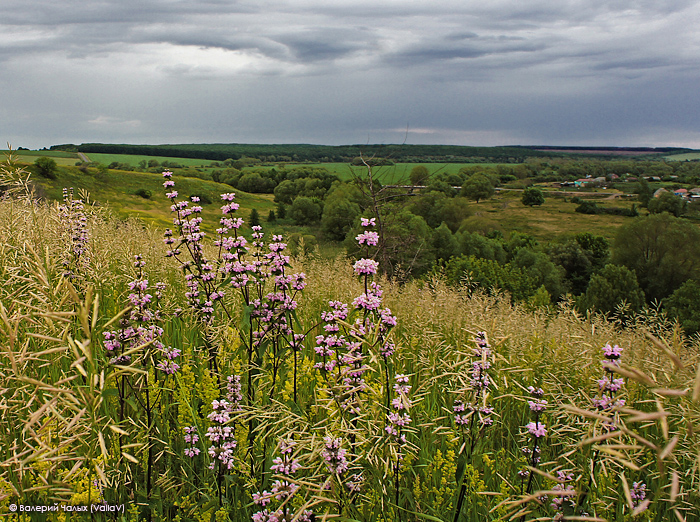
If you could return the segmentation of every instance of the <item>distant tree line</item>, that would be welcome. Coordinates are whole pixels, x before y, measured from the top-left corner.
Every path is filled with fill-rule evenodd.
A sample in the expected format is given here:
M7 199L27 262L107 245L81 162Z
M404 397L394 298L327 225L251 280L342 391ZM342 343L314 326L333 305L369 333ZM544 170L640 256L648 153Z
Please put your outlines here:
M78 145L72 144L53 145L50 150L62 150L74 152L160 156L203 159L217 161L250 157L269 163L280 162L351 162L358 157L371 158L381 158L393 162L445 162L449 163L484 162L521 163L528 158L541 157L557 157L557 153L514 147L477 147L442 145L355 145L333 146L300 144L282 145L246 144L195 144L149 145L87 143Z

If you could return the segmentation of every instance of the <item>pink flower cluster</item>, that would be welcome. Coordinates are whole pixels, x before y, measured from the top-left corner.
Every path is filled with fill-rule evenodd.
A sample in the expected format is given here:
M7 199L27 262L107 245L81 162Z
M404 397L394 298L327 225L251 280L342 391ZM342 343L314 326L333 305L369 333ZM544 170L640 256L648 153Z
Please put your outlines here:
M392 406L395 411L387 413L387 418L388 422L385 428L386 433L389 435L392 441L400 445L407 443L406 439L405 428L411 424L412 420L408 412L412 404L408 396L412 387L408 384L409 380L408 376L403 374L398 374L394 376L395 383L393 388L397 396L392 400ZM400 458L403 455L399 453Z
M536 422L529 422L526 426L526 428L531 435L536 438L546 437L547 432L546 427L543 423L535 421Z
M184 441L191 445L184 450L185 455L191 458L201 453L201 450L194 445L199 441L199 437L197 433L197 428L194 426L184 427L185 436L184 437Z
M253 522L282 522L288 520L310 522L313 518L313 512L308 510L298 513L292 514L289 502L296 494L300 488L299 484L295 483L291 478L301 467L300 463L293 455L296 444L293 440L281 440L279 444L280 456L274 459L271 470L283 477L275 480L269 492L265 490L261 492L253 493L253 500L255 504L265 508L274 500L281 502L281 506L276 510L265 509L257 512L252 515Z
M84 205L82 200L73 198L73 188L63 188L63 204L58 207L59 217L61 224L63 234L70 240L65 243L69 246L62 263L65 270L63 276L69 279L74 279L78 274L82 270L89 264L88 247L89 236L87 228L87 217L84 211Z
M619 366L623 350L620 346L607 344L601 349L605 358L602 362L604 373L601 379L596 380L600 394L592 399L592 404L598 411L607 413L611 415L610 421L603 422L604 429L611 431L617 429L615 421L616 412L627 403L625 400L617 395L624 388L624 378L614 378L614 369Z
M348 463L346 457L347 452L342 446L342 439L329 436L323 438L325 447L321 454L325 461L328 472L336 476L341 475L348 469Z

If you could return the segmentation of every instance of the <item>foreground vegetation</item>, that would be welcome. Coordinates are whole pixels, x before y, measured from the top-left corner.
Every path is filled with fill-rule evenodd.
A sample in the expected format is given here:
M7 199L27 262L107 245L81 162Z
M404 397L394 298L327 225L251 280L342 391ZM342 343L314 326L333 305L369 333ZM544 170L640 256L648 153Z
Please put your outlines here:
M473 285L449 286L450 269L400 284L376 273L381 261L379 221L370 212L356 216L357 260L287 257L283 239L245 226L238 218L237 197L223 194L217 245L201 235L199 196L183 200L180 180L168 174L162 180L173 208L174 227L165 233L132 221L114 220L107 207L90 206L66 190L62 204L36 203L20 170L6 168L4 186L14 193L0 202L4 284L0 291L0 382L3 429L0 433L0 513L8 514L10 505L126 504L118 520L446 520L696 520L700 515L700 345L659 312L648 306L619 320L578 313L569 298L547 307L512 302L511 295ZM32 514L33 519L62 520L80 517L62 508L58 513Z

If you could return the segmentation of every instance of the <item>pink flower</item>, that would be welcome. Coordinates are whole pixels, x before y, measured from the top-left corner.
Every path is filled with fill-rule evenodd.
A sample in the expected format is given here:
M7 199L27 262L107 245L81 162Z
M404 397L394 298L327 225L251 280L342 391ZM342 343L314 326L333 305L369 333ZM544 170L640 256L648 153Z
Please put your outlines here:
M536 438L545 437L547 432L545 425L539 422L529 422L526 426L530 434L531 434Z
M357 275L369 275L376 274L378 269L379 263L371 259L364 259L364 258L357 261L353 266L354 270Z
M603 348L603 352L606 358L611 359L620 359L623 349L618 345L610 346L612 345L608 344Z
M379 233L372 231L366 231L355 237L358 242L361 245L366 243L369 246L377 246L379 239Z

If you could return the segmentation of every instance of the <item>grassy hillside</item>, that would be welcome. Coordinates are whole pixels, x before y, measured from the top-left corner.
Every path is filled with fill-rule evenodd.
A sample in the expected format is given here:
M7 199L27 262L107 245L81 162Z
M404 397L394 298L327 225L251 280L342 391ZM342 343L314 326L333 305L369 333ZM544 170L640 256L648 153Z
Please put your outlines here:
M154 173L136 172L113 170L102 172L94 168L62 167L56 180L34 177L42 191L49 199L61 201L63 187L73 187L77 195L79 191L86 191L94 203L108 207L120 218L134 217L161 229L172 224L169 200L165 197L162 175ZM178 191L184 196L196 195L208 198L209 203L203 203L203 215L208 223L207 232L214 233L217 226L216 222L220 216L220 194L234 191L230 186L195 178L178 178ZM269 197L248 194L235 190L242 205L247 209L244 213L246 217L252 208L256 208L261 216L266 216L270 209L274 209L275 205ZM143 190L151 197L145 198L136 193Z

